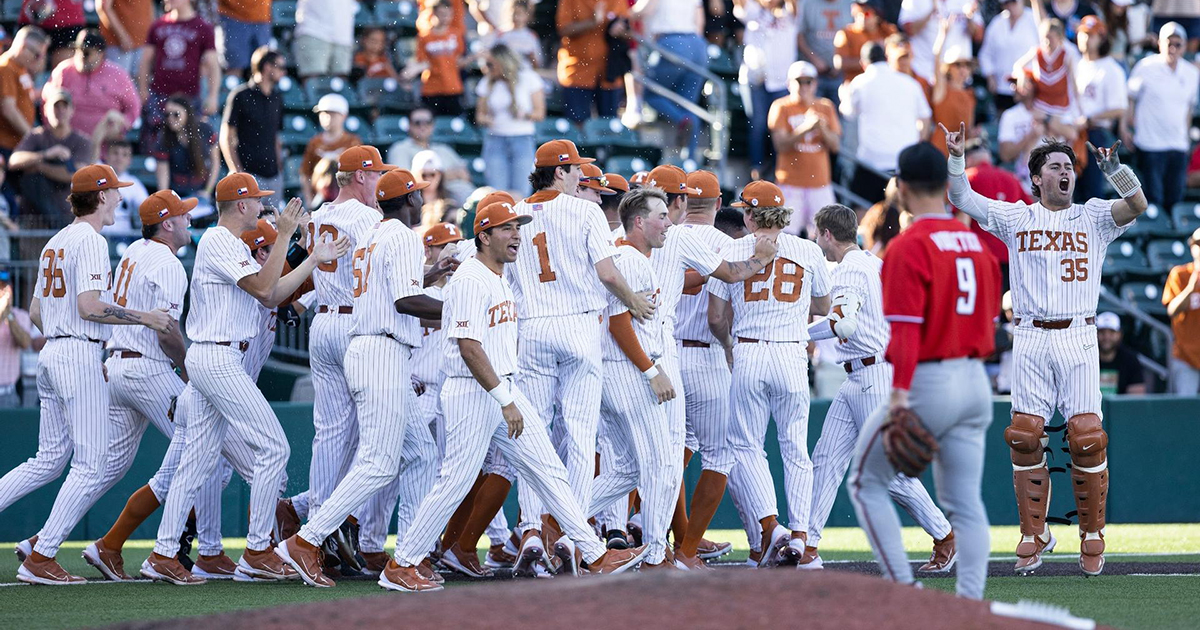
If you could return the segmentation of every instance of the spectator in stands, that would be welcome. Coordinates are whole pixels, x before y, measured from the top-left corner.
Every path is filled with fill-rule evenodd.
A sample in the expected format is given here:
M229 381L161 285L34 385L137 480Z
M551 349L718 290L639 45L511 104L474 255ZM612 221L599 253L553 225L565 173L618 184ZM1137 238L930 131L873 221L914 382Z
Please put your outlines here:
M105 58L106 43L97 29L85 29L80 32L75 45L75 55L54 68L50 79L42 90L61 89L70 93L77 104L75 114L71 122L73 127L85 135L90 135L99 123L111 112L115 112L123 118L124 124L114 137L123 137L140 115L141 103L130 76L120 67Z
M469 196L474 187L471 185L466 163L449 145L430 141L433 134L433 114L428 108L418 107L408 115L408 137L391 145L388 151L387 158L388 163L402 166L412 164L415 156L421 151L430 150L437 154L443 169L443 178L446 187L454 190L456 195L463 197Z
M1096 15L1083 18L1078 28L1078 46L1082 56L1075 67L1075 82L1082 118L1079 126L1086 130L1088 140L1096 147L1111 147L1116 139L1115 131L1117 123L1125 116L1128 100L1125 71L1121 65L1109 55L1111 48L1106 26ZM1095 162L1085 159L1085 166L1076 188L1076 200L1081 203L1093 197L1101 197L1108 187L1103 174Z
M948 129L957 130L961 124L965 124L968 138L975 137L975 119L976 99L973 90L966 85L972 74L973 61L969 51L954 47L945 50L945 38L940 35L935 50L935 56L938 60L938 71L929 94L929 99L932 111L932 132L939 124ZM930 136L930 141L943 152L948 154L943 133L934 131ZM941 33L945 34L949 23L945 21Z
M521 60L511 49L501 44L492 48L486 58L484 79L477 85L476 124L486 130L483 141L482 156L484 160L487 185L523 197L532 193L527 177L533 167L535 155L535 123L545 118L546 109L543 81L536 72L522 66Z
M1186 183L1186 188L1200 188L1200 144L1198 144L1193 151L1187 168Z
M1031 11L1027 11L1023 0L1000 0L1004 10L995 16L987 27L979 54L980 71L986 79L989 91L992 95L997 113L1001 113L1016 104L1013 94L1013 86L1009 81L1014 65L1028 52L1039 45L1039 36L1036 22Z
M623 76L607 77L609 49L608 38L627 36L629 7L625 0L559 0L556 11L556 28L561 40L558 54L557 77L563 89L565 116L578 124L592 117L594 107L596 115L603 118L616 117L622 100Z
M1103 312L1096 317L1097 340L1100 374L1100 389L1102 394L1145 395L1147 391L1142 367L1139 361L1137 353L1123 344L1120 316L1111 312Z
M0 56L0 125L0 155L6 158L10 156L13 150L30 131L35 120L36 110L34 103L35 91L33 75L41 70L49 41L45 33L36 27L26 26L18 30L9 49Z
M518 55L526 65L538 69L544 66L544 58L541 40L535 31L529 27L533 11L529 0L510 0L508 24L501 27L494 43L506 45Z
M739 72L740 95L749 121L748 149L752 180L760 179L760 173L765 158L768 129L767 119L772 103L787 96L789 87L788 70L796 60L795 40L798 34L798 19L795 0L734 0L734 16L745 24L743 62Z
M132 77L139 71L142 46L145 44L149 29L155 18L155 0L101 0L96 6L100 22L100 30L108 45L106 55L111 61Z
M217 114L221 80L220 61L215 46L215 35L213 27L196 13L192 0L164 0L163 6L167 13L151 24L143 50L137 77L139 96L143 103L143 146L153 147L157 142L155 137L163 124L163 107L167 100L177 94L192 99L192 107L207 116ZM201 75L206 79L207 93L201 102Z
M1185 28L1192 36L1185 41L1189 53L1196 53L1200 48L1200 5L1192 0L1152 0L1153 28L1159 29L1168 22L1175 21Z
M641 20L646 33L662 48L680 57L693 68L708 68L707 45L703 37L705 18L701 0L637 0L632 10L633 17ZM645 102L679 130L676 145L680 147L682 159L697 158L701 122L697 116L666 97L655 93L650 93L645 96ZM661 60L649 72L650 78L692 104L698 101L704 81L702 76L684 67Z
M1079 25L1084 18L1090 16L1096 16L1096 11L1088 0L1034 0L1035 4L1031 5L1036 9L1044 9L1047 18L1056 19L1063 25L1065 36L1068 41L1075 41Z
M808 61L816 67L819 74L818 96L837 102L838 90L842 82L842 76L837 70L834 63L835 45L835 38L838 32L854 20L850 9L855 0L806 0L799 5L799 31L796 42L800 60Z
M856 157L860 163L856 168L851 186L851 191L872 203L883 200L888 174L896 169L899 151L928 135L931 110L925 94L918 82L898 69L911 52L903 38L897 34L887 40L887 54L878 43L871 42L864 46L862 62L867 69L847 86L840 107L841 113L857 125L858 144Z
M449 0L430 0L433 11L430 31L418 35L415 59L407 64L401 75L404 80L411 80L420 75L421 81L420 93L423 105L439 116L456 116L462 114L462 102L463 86L461 70L472 62L473 57L467 55L463 36L451 28L452 9Z
M913 53L913 70L931 84L935 73L934 47L942 19L951 21L945 44L948 49L956 46L970 51L974 42L982 40L984 29L976 0L903 0L899 21L902 30L911 38Z
M863 240L864 246L868 251L881 258L885 257L888 244L902 231L905 221L901 221L903 214L899 201L896 179L892 177L887 183L883 199L873 205L862 214L859 229L859 233Z
M47 53L50 68L54 68L72 54L72 47L78 32L84 28L86 22L82 0L55 0L51 3L44 0L22 0L21 12L18 21L19 26L33 25L42 29L47 35L50 41Z
M16 306L17 299L13 294L10 270L0 270L0 317L5 323L0 328L0 408L20 407L20 398L17 391L17 386L21 376L21 356L23 352L31 350L38 351L46 340L33 324L27 311Z
M300 182L302 193L302 198L310 208L320 204L313 204L315 189L313 185L314 172L320 160L330 160L336 162L345 149L363 144L360 137L345 130L344 123L349 111L348 101L339 94L328 94L321 97L313 111L318 114L322 131L311 138L305 149L300 167Z
M1131 42L1131 30L1140 29L1142 25L1135 26L1128 11L1129 6L1133 0L1113 0L1096 6L1102 12L1102 20L1106 27L1109 43L1111 47L1110 53L1114 59L1124 62L1131 49L1136 46L1140 48L1140 42ZM1144 30L1142 38L1144 40Z
M249 82L238 87L228 97L220 131L220 145L228 168L232 171L249 173L255 176L262 188L276 191L270 198L277 208L283 208L282 145L279 132L282 128L283 114L283 96L276 88L279 81L287 75L285 60L282 54L261 46L251 57L252 78Z
M151 154L157 159L156 180L158 190L173 190L183 197L197 197L201 202L191 213L194 224L213 213L212 195L219 175L220 153L217 135L208 122L195 114L190 99L176 97L169 100L165 107L166 121L159 144Z
M777 157L775 177L784 195L784 205L793 209L790 225L783 231L797 235L803 232L809 238L816 238L814 216L819 209L836 201L831 182L831 155L839 151L841 128L833 101L817 96L818 70L811 63L802 60L793 63L788 72L789 95L774 102L770 107L769 123Z
M252 53L259 48L270 44L272 39L271 21L272 15L271 0L218 0L219 23L217 45L224 62L226 74L242 79L250 65Z
M443 186L443 165L437 153L430 150L420 152L413 158L411 170L418 181L431 184L422 191L424 203L422 211L421 231L439 223L446 222L455 223L455 215L462 205L462 199L456 197Z
M1063 23L1055 18L1046 17L1040 3L1035 2L1032 11L1038 24L1040 39L1038 47L1027 52L1017 63L1013 71L1019 82L1031 82L1035 84L1034 95L1034 107L1052 116L1065 115L1078 116L1078 97L1075 91L1074 77L1076 60L1066 38Z
M122 200L114 212L114 223L101 229L103 234L117 233L126 233L140 229L139 209L141 204L149 195L145 185L137 178L129 174L129 169L132 163L132 143L122 138L105 141L102 157L104 163L112 167L120 181L132 184L118 189Z
M1169 273L1162 298L1171 321L1174 340L1169 364L1170 392L1181 395L1196 395L1200 389L1200 229L1196 229L1187 240L1193 262L1174 267Z
M21 171L21 225L26 228L61 229L74 220L67 198L70 192L71 178L77 168L96 161L96 145L86 137L74 130L71 124L74 108L70 94L58 88L52 88L43 92L44 104L43 115L47 124L35 128L18 144L9 161L9 170ZM96 128L97 135L102 134L107 123L103 122Z
M476 21L477 32L480 37L494 36L512 24L508 21L511 14L506 11L511 5L511 0L467 0L466 4L471 15Z
M356 0L299 0L296 10L296 25L294 29L293 51L297 64L297 71L301 80L319 76L348 77L352 68L355 10L359 4Z
M1070 144L1074 143L1078 135L1074 119L1069 117L1050 116L1034 107L1034 94L1037 87L1032 82L1018 83L1013 79L1017 104L1002 113L999 122L997 137L1001 162L1012 162L1015 173L1028 193L1030 184L1028 166L1029 152L1046 137L1051 136Z
M863 45L869 42L883 43L885 39L897 32L895 26L886 22L881 18L876 0L854 0L851 7L852 23L839 30L834 39L835 51L833 61L834 69L843 75L843 83L848 83L864 71L860 56Z
M1190 148L1189 131L1200 87L1200 69L1181 58L1187 39L1186 31L1179 23L1169 22L1159 32L1160 53L1143 58L1134 67L1129 77L1130 111L1123 121L1123 139L1126 144L1136 147L1144 191L1148 201L1168 211L1183 195L1187 152Z
M399 75L392 61L388 51L388 39L386 31L381 28L372 27L364 30L358 40L360 48L353 58L353 75L368 78L398 78Z

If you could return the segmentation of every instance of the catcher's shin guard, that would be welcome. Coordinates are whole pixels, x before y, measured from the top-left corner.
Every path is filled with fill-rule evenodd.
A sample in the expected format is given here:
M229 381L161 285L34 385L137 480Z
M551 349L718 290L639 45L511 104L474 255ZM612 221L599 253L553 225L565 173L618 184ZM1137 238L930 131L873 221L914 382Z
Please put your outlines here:
M1049 440L1044 430L1045 420L1041 417L1017 412L1013 414L1011 425L1005 429L1005 439L1011 450L1014 486L1022 536L1027 539L1044 533L1051 491L1045 448Z
M1079 414L1068 419L1068 443L1072 461L1072 478L1077 511L1081 533L1099 533L1104 529L1108 481L1106 450L1108 439L1098 414Z

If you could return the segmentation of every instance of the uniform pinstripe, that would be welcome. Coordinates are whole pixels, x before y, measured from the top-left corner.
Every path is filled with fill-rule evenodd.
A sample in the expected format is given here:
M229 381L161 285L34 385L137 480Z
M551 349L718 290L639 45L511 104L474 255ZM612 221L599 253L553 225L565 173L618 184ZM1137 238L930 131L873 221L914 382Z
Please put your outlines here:
M275 510L291 449L278 419L246 370L243 354L236 346L261 334L261 307L255 299L236 285L239 280L260 270L248 247L227 229L219 225L207 231L198 244L191 286L192 300L186 326L191 340L186 362L191 383L199 393L190 416L186 447L166 500L155 551L163 556L174 556L178 549L178 537L198 489L218 465L218 455L231 426L255 451L255 465L251 476L250 517L246 548L258 551L268 549ZM227 341L233 346L217 345Z
M83 320L78 314L77 295L86 292L107 290L111 280L107 243L88 223L76 222L57 233L42 250L38 281L33 295L39 300L44 333L48 341L39 355L37 385L41 404L38 453L0 479L0 510L59 476L71 457L71 466L34 548L44 556L55 557L58 547L102 492L106 452L110 432L107 421L109 392L103 373L101 343L109 338L111 326Z
M734 346L732 439L736 463L730 478L746 493L747 509L757 521L776 514L774 484L762 449L768 420L775 419L784 467L790 525L798 531L807 525L812 501L812 466L807 449L809 393L805 347L811 297L829 294L830 280L823 253L815 243L782 233L777 240L778 258L762 272L735 286L711 278L707 284L711 295L729 302L733 313L732 333L736 338L760 340L756 343L739 343ZM749 235L722 248L721 256L727 260L742 260L753 254L755 236Z
M352 199L339 204L327 203L313 213L308 232L311 240L335 240L343 236L350 240L350 250L338 260L320 266L313 272L317 309L310 332L310 361L314 390L314 433L309 480L310 515L314 515L349 469L359 444L359 430L354 402L346 380L344 359L350 340L350 329L354 322L352 315L337 313L337 307L352 307L354 276L353 257L381 216L379 211ZM320 306L331 307L331 312L319 313Z

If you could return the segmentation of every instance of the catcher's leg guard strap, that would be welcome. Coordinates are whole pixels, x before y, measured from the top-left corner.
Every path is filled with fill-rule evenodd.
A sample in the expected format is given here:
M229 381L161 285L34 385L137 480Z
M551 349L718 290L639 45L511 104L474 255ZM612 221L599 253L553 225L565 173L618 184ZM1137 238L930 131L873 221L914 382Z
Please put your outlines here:
M1046 460L1044 448L1048 442L1048 438L1044 430L1045 419L1041 417L1017 412L1013 414L1010 426L1005 429L1005 440L1011 450L1012 462L1016 471L1045 467Z
M1108 484L1108 474L1106 456L1107 436L1102 428L1100 418L1095 414L1081 414L1068 419L1068 442L1072 457L1072 478L1077 512L1081 533L1099 533L1104 527Z

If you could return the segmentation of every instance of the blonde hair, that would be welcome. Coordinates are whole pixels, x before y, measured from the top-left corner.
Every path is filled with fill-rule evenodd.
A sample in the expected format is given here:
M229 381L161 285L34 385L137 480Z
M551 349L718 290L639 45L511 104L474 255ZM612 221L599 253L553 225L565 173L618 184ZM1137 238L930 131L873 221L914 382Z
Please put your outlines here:
M747 209L755 225L759 228L771 229L780 228L784 228L789 225L791 216L794 211L790 208L779 206L774 207L755 207Z
M501 76L500 80L507 85L511 96L510 111L514 117L518 117L520 114L517 96L517 87L521 70L521 61L514 51L504 44L499 44L490 49L489 53L496 64ZM489 97L492 90L496 89L498 81L492 80L489 89Z

